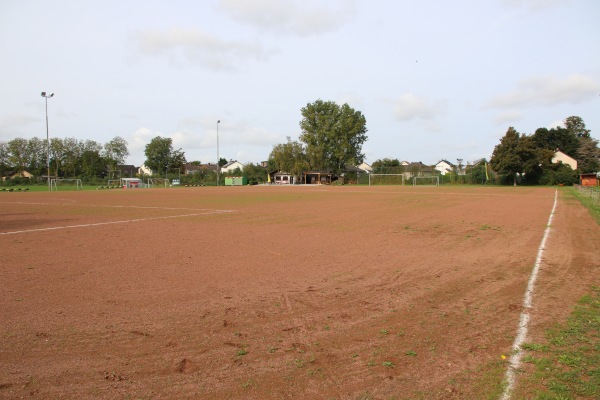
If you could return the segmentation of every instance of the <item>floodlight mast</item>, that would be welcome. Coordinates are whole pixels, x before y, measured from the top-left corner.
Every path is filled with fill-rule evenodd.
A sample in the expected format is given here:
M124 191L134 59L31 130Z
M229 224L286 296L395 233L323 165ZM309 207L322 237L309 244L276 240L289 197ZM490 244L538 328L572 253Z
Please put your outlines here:
M46 93L48 92L41 92L41 96L45 98L46 121L47 144L47 178L48 188L49 192L51 190L50 173L50 146L49 140L48 117L48 98L54 97L54 93L48 94Z
M219 168L220 170L219 161L219 128L220 120L218 120L217 123L217 162L216 166L217 172L217 186L219 186Z

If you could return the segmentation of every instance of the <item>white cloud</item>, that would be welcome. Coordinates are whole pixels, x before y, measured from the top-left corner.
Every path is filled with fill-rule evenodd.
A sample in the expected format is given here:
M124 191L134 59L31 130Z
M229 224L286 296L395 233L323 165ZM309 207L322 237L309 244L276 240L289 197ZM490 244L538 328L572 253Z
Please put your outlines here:
M17 135L22 135L25 129L30 125L34 123L39 123L41 118L37 117L33 117L27 114L15 112L3 116L0 120L0 137L6 136L7 138L12 139ZM44 135L45 137L45 130Z
M550 129L559 127L564 128L565 128L565 125L563 120L557 120L559 121L555 121L549 124L548 124L547 128Z
M220 0L220 7L236 21L254 26L263 31L272 31L278 33L289 33L303 36L316 35L336 30L350 19L354 14L354 0L341 0L328 2L291 0Z
M284 136L267 131L266 129L255 126L249 122L241 121L242 122L227 123L223 123L220 125L219 136L220 142L231 146L236 145L267 146L271 146L275 143L284 142Z
M550 106L565 103L577 104L596 97L600 89L600 84L591 77L581 74L572 74L563 79L552 76L538 77L532 77L518 82L516 89L511 92L497 96L488 103L489 106L497 108L507 108L529 106Z
M422 97L419 97L411 93L409 93L402 96L397 100L394 101L394 113L395 119L403 121L414 119L423 119L427 120L432 119L441 111L440 105L432 102Z
M165 31L157 30L145 30L136 34L135 39L141 52L146 55L153 56L167 55L173 63L179 63L186 61L200 64L214 70L234 70L235 66L248 59L261 60L266 59L269 54L260 43L244 41L228 41L194 28L187 29L173 28Z
M258 163L262 161L266 161L268 154L266 154L262 152L260 154L243 150L242 151L238 151L235 156L235 159L239 161L244 164L251 163Z
M337 98L336 103L341 105L342 104L347 104L351 107L355 109L360 109L364 107L364 99L361 97L357 95L351 94L344 94L338 97Z
M515 122L523 119L523 115L521 112L514 110L510 110L499 114L494 118L494 122L497 124L502 125L511 124Z
M199 155L198 150L207 150L211 155L214 151L216 159L216 147L217 137L216 118L206 118L201 120L195 119L184 120L176 132L165 134L142 127L127 137L130 158L135 163L141 164L145 159L145 146L156 136L171 138L174 150L181 148L189 159L197 159ZM221 156L225 156L225 152L229 154L235 154L242 163L249 159L262 160L265 156L258 156L248 151L248 147L264 147L270 149L274 143L281 143L285 141L285 137L268 131L245 121L239 122L223 122L219 124L219 141L221 152ZM209 159L209 156L202 155L201 159ZM187 128L183 126L184 122L188 124Z
M126 139L128 143L128 148L130 152L144 152L146 146L151 140L153 138L157 136L162 136L161 132L154 132L147 128L141 127L136 131L128 137L124 139Z

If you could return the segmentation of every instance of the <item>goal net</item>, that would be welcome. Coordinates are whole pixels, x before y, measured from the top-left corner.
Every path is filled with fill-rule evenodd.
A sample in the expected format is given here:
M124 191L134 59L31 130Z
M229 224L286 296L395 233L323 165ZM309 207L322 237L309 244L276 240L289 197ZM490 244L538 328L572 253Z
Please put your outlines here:
M414 187L415 186L439 186L439 176L415 176L412 182Z
M69 178L59 178L57 179L51 179L50 184L50 190L58 191L59 187L65 190L83 190L83 187L81 179Z
M405 178L403 174L369 174L369 186L376 185L404 185Z
M162 178L149 178L147 184L142 184L142 187L153 188L169 187L169 183L168 179Z

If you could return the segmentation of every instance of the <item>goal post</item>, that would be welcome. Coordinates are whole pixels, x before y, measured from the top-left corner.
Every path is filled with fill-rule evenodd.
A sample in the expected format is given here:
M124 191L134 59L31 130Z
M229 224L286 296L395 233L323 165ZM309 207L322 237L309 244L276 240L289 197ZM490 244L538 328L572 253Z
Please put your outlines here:
M412 182L414 187L415 186L439 186L439 176L414 176Z
M399 185L404 186L405 182L405 178L404 174L375 174L371 173L373 174L369 174L369 186L376 185Z
M53 178L50 182L50 190L58 191L59 187L67 188L75 186L75 190L83 190L83 187L81 179L71 178Z

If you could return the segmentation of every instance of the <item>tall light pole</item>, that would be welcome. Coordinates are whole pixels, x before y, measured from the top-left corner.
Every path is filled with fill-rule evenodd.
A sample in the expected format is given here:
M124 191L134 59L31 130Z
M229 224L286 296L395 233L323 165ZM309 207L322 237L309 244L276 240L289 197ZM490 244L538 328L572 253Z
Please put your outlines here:
M218 131L219 133L219 128L220 120L218 120L217 123L217 165L216 163L217 171L217 186L219 186L219 168L220 170L219 161L219 136Z
M51 190L50 183L50 150L49 139L48 118L48 98L54 97L54 93L48 94L45 92L41 92L41 96L45 98L46 119L47 147L47 176L48 190Z

